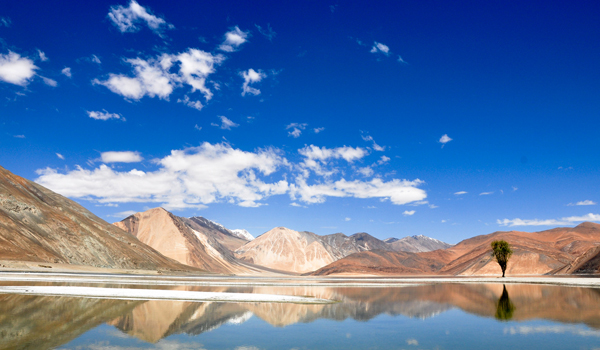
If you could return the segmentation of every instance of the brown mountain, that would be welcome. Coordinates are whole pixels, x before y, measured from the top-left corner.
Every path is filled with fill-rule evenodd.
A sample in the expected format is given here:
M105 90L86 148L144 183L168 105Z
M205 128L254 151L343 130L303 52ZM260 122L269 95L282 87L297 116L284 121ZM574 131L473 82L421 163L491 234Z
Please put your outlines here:
M450 248L418 253L411 255L395 256L383 251L364 252L351 255L313 273L316 275L325 274L427 274L435 273L445 275L501 275L500 266L492 259L490 245L493 240L505 240L509 242L514 252L508 263L507 274L544 274L587 273L600 272L600 225L587 222L572 228L559 228L531 233L514 231L506 232L496 232L491 234L478 236L465 240Z
M438 270L444 266L443 263L435 259L424 258L414 253L406 252L396 252L377 250L352 254L342 259L336 261L310 274L313 275L351 274L366 275L428 275L435 274Z
M411 252L415 253L420 252L425 252L432 251L440 249L444 249L452 247L452 245L439 240L435 239L422 235L413 235L401 239L393 238L389 238L383 241L394 251L401 252Z
M161 270L191 270L162 255L150 247L142 243L133 236L99 218L78 204L35 183L15 175L0 166L0 260L9 261L22 261L48 263L41 266L50 267L56 264L80 265L104 268Z
M310 232L300 232L282 227L277 227L263 234L235 251L237 257L246 261L262 266L279 270L297 273L303 273L315 270L336 260L331 247L323 243L319 236Z
M211 229L207 229L197 220L182 218L176 216L162 208L155 208L132 215L114 225L130 233L146 244L152 247L166 256L183 264L203 269L212 272L230 274L258 273L261 269L239 261L234 255L224 244L233 246L237 244L234 237L227 237L221 232ZM219 239L225 243L220 244Z

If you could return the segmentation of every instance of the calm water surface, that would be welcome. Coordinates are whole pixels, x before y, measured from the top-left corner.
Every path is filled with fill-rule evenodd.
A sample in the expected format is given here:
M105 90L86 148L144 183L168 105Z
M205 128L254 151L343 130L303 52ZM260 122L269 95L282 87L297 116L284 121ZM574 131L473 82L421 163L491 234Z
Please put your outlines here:
M173 289L207 291L308 295L341 301L331 305L311 305L264 303L208 303L165 301L142 301L15 295L0 295L0 349L88 349L92 350L179 349L494 349L600 349L600 289L530 285L472 284L435 284L407 287L372 287L366 288L344 287L181 287Z

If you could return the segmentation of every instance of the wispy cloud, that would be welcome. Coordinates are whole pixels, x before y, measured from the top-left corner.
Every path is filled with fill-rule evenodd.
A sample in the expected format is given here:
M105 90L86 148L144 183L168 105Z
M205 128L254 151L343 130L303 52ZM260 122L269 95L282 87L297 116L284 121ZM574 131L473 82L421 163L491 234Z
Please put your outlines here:
M64 160L65 158L62 154L58 153L56 153L56 155L59 159Z
M346 221L351 221L351 218L349 217L347 217L343 220Z
M494 193L495 192L483 192L479 194L480 196L483 195L490 195Z
M211 123L212 126L216 126L221 128L222 129L227 130L231 130L231 128L236 127L240 126L239 125L228 118L224 116L218 116L218 119L219 117L221 121L221 125L220 125L216 123Z
M0 26L10 27L12 23L9 17L0 17Z
M318 127L320 128L315 128L313 129L314 133L318 134L319 133L325 130L325 127Z
M305 130L308 124L304 123L292 123L286 126L286 130L292 129L292 130L288 132L288 136L293 136L291 137L298 138L301 134L303 130Z
M275 38L277 34L273 30L270 25L271 24L267 24L267 27L265 28L262 27L257 24L255 24L256 27L260 34L261 34L266 37L269 41L271 41Z
M219 50L227 52L233 52L237 50L240 46L246 42L250 32L245 32L241 30L237 26L225 34L225 39L223 43L218 47Z
M87 111L88 116L93 119L107 121L105 120L114 119L121 120L125 121L125 117L124 119L120 114L112 113L110 113L105 110L101 111Z
M178 99L177 102L180 103L181 103L191 108L195 109L199 111L203 108L203 103L202 105L201 101L194 101L189 98L189 96L185 95L183 99Z
M463 191L457 191L459 192L455 192L454 195L461 195L466 194L469 192Z
M38 56L40 60L41 61L43 62L48 61L48 58L44 52L38 49L37 52L38 52Z
M385 146L381 146L376 143L373 138L373 137L367 134L364 134L361 130L361 138L365 141L369 142L370 140L372 143L372 148L376 151L385 151Z
M27 86L35 74L38 67L34 65L33 60L21 56L14 52L10 51L5 55L0 53L0 80L12 84L22 86Z
M558 219L524 219L516 218L511 220L509 219L497 220L497 223L502 226L546 226L565 225L569 225L574 223L587 221L594 222L600 222L600 214L589 213L589 214L581 216L577 216L565 217Z
M239 74L243 77L244 81L242 88L242 96L245 96L247 94L258 95L262 92L260 90L250 86L250 84L257 83L259 82L267 76L265 73L260 70L256 71L254 69L250 69L247 71L242 72Z
M139 31L141 28L139 24L144 23L154 32L160 36L165 29L171 29L175 27L168 23L162 18L156 16L150 13L148 9L138 4L135 0L131 0L128 7L124 7L120 5L111 7L108 17L111 21L122 33Z
M582 206L595 205L598 203L591 200L583 200L585 201L581 201L574 203L570 203L566 205L568 206Z
M415 210L411 210L409 211L407 210L403 212L403 215L406 216L411 216L415 214L416 212Z
M13 135L13 137L23 139L25 138L25 135L21 134L17 135Z
M40 76L45 84L52 87L56 87L58 85L57 81L54 80L46 77Z
M144 159L138 152L126 151L110 151L108 152L102 152L100 160L104 163L131 163L140 162Z

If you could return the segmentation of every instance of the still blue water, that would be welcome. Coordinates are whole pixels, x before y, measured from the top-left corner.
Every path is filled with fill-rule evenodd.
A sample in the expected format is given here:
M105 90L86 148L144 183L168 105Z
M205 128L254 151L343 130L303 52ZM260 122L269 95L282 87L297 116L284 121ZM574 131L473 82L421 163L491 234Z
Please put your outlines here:
M82 350L189 349L233 349L237 350L272 349L600 349L600 293L599 289L530 285L473 285L438 285L389 288L270 287L250 288L221 288L214 291L253 292L320 296L340 300L338 304L326 305L270 304L266 303L202 303L167 301L135 301L7 295L0 296L0 349L78 349Z

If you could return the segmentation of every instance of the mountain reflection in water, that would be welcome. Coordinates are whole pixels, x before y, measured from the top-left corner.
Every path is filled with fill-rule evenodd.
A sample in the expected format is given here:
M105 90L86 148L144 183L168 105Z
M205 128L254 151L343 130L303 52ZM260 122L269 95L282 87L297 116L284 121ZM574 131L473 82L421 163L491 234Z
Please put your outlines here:
M465 284L434 284L406 287L321 287L317 286L261 287L178 287L182 290L261 293L295 295L306 295L342 301L335 304L238 303L165 301L136 301L17 295L0 295L0 349L50 349L74 339L88 330L106 322L131 336L153 344L170 335L180 333L195 335L214 329L226 323L241 323L253 316L257 317L276 327L284 327L292 324L312 322L319 319L342 320L350 318L361 321L367 321L381 314L398 315L414 318L428 318L454 308L483 317L520 321L534 319L543 319L565 323L582 323L600 330L600 293L599 289L533 285Z

